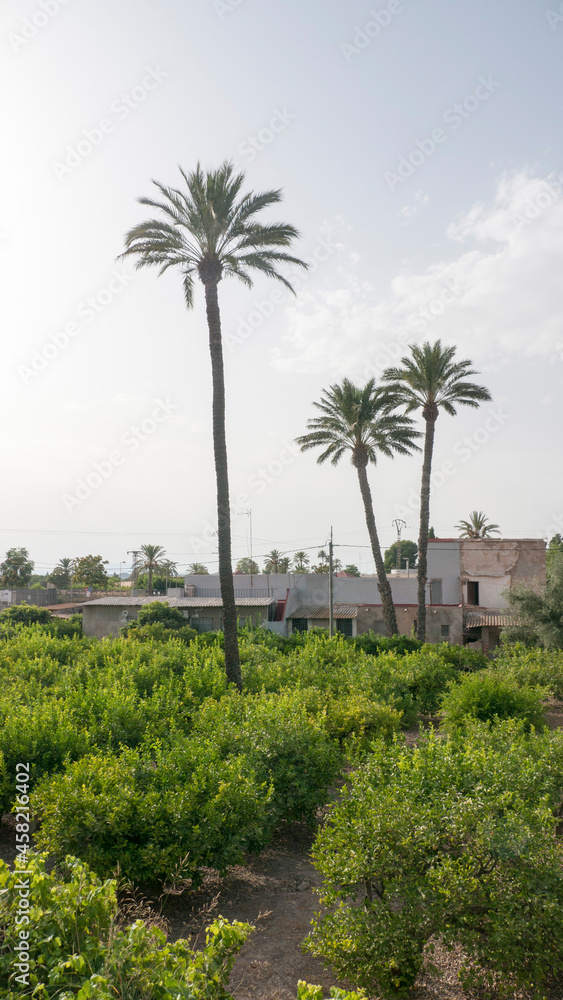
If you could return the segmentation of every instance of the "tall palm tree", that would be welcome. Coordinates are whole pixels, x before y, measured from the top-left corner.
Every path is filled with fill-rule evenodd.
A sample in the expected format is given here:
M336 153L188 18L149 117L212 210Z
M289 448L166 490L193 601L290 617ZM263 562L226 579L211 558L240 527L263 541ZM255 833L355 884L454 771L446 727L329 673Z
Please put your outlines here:
M181 272L186 306L192 308L194 301L195 278L199 279L204 287L212 373L213 398L212 403L214 452L217 492L219 576L223 604L225 664L228 679L241 689L242 685L239 659L236 612L232 568L228 473L225 426L225 388L218 286L223 277L237 277L248 287L252 286L251 272L257 272L280 281L293 292L290 282L279 273L279 265L292 264L307 268L304 262L284 252L299 235L295 227L282 223L261 224L256 220L257 213L281 201L281 192L277 190L240 195L245 174L236 173L232 164L225 162L217 170L204 172L199 164L194 172L188 174L180 170L185 187L181 190L154 182L159 193L158 199L140 198L141 203L159 211L160 217L137 225L127 233L125 256L134 255L137 267L158 266L160 275L170 267L177 267Z
M147 571L148 575L147 588L147 592L150 596L152 589L152 581L154 572L160 570L165 554L165 550L161 545L146 544L141 546L140 550L140 555L136 564L136 570L142 572Z
M357 473L377 575L387 633L390 637L398 631L391 589L385 571L374 515L372 497L367 474L368 463L376 464L378 452L392 458L395 453L409 455L412 449L419 450L414 440L420 436L410 418L393 413L385 391L377 387L373 378L362 388L358 387L346 378L341 382L323 391L322 401L314 404L322 415L308 421L309 433L296 439L303 451L319 447L324 449L317 460L319 464L329 458L335 466L346 451L351 452L351 461Z
M293 561L295 571L303 573L307 572L307 568L310 562L309 557L305 551L301 550L294 553Z
M422 346L410 345L410 356L401 358L402 368L388 368L381 377L389 384L391 394L398 405L404 405L407 414L420 409L426 425L421 484L420 520L418 546L417 638L424 641L426 637L426 603L427 557L430 509L430 481L436 420L441 408L450 415L456 415L456 406L463 405L477 407L480 403L491 399L490 393L485 387L466 380L477 372L472 369L470 360L454 361L456 347L446 347L438 340L432 345L426 341Z
M460 538L474 539L486 538L492 533L500 533L499 525L488 522L486 515L481 511L470 511L469 521L461 520L456 527L460 532Z

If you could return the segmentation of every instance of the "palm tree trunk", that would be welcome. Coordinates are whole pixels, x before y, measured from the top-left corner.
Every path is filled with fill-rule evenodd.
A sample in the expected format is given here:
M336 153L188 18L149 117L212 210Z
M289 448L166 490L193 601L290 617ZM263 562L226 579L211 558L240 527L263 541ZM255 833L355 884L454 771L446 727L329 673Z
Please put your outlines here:
M217 492L219 573L223 612L225 667L228 681L242 689L238 642L237 621L231 555L231 532L225 418L225 396L221 325L216 280L204 283L211 360L213 395L212 403L214 452Z
M367 475L366 467L357 466L357 470L359 483L365 512L366 521L376 568L381 599L387 634L390 637L398 633L396 616L391 589L385 570L378 537L373 509L372 497Z
M147 595L150 596L152 591L152 585L153 569L151 564L149 562L148 569L147 591Z
M435 418L426 418L426 429L421 484L420 519L418 546L417 595L417 638L424 642L426 638L426 594L427 572L427 554L430 511L430 483L435 425Z

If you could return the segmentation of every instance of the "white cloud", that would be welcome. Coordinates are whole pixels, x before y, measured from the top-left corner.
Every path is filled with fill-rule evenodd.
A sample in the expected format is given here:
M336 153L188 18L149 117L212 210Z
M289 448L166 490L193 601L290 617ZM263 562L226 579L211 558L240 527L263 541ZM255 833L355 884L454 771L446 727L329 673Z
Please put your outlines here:
M280 371L315 372L360 374L368 361L380 356L384 367L412 341L441 338L462 348L467 356L501 360L508 354L557 356L563 342L563 284L560 279L563 256L563 185L558 177L536 178L524 171L500 177L492 204L475 204L448 226L446 235L453 245L466 245L459 256L417 271L402 272L392 280L387 298L377 300L374 289L360 284L353 275L346 275L344 288L310 291L287 311L288 324L284 346L272 362Z

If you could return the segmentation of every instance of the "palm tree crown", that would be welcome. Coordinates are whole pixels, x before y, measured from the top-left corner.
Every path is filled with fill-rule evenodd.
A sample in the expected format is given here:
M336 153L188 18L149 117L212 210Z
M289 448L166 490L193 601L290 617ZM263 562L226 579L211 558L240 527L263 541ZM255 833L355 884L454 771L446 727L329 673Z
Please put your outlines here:
M486 515L481 511L470 511L469 521L461 520L456 527L460 532L460 538L474 539L485 538L492 533L500 533L499 525L488 522Z
M303 451L319 447L325 448L316 461L321 463L330 458L331 464L336 465L345 452L350 451L352 464L357 468L366 468L369 462L376 464L378 452L390 458L396 453L408 455L414 449L419 450L414 439L422 435L414 429L414 423L410 418L391 412L390 398L386 391L376 387L374 379L370 379L363 390L345 378L340 385L332 385L329 391L323 390L321 401L312 403L323 414L308 421L309 433L295 439Z
M199 164L194 172L187 174L180 168L187 191L169 187L153 180L161 196L158 200L146 197L139 199L140 203L159 210L165 218L152 219L133 227L126 236L126 250L122 256L135 255L136 267L157 266L161 275L170 267L177 267L182 271L184 293L187 306L191 308L194 302L194 274L205 284L215 283L225 276L235 276L249 287L253 286L251 272L256 271L277 279L293 292L291 284L278 270L279 264L291 264L307 268L307 264L280 249L288 246L300 235L293 226L278 223L260 224L255 221L255 214L281 201L281 190L272 190L259 194L250 193L238 198L244 179L244 173L236 173L231 163L225 162L215 171L204 172Z
M381 378L390 385L390 389L398 405L405 405L406 414L421 408L423 418L436 420L440 408L450 415L456 415L456 405L467 405L476 408L481 402L491 400L490 392L484 387L465 380L477 373L472 369L470 360L454 362L456 347L444 347L439 339L432 345L426 341L422 346L410 345L411 356L401 358L402 368L388 368Z
M371 378L364 388L358 387L347 378L323 392L321 401L313 404L322 414L308 421L309 432L296 439L303 451L318 448L323 449L317 460L320 464L329 459L334 466L346 452L350 452L352 465L356 468L376 570L387 631L390 636L397 632L397 624L391 589L386 575L374 516L372 499L367 474L368 463L376 464L379 453L391 458L396 454L410 454L412 449L419 449L414 440L420 436L410 418L391 412L394 402L386 391L376 387L375 380Z
M149 544L141 545L139 558L136 564L136 569L142 571L146 570L148 572L147 591L150 595L152 588L153 573L159 569L165 555L165 549L159 545Z

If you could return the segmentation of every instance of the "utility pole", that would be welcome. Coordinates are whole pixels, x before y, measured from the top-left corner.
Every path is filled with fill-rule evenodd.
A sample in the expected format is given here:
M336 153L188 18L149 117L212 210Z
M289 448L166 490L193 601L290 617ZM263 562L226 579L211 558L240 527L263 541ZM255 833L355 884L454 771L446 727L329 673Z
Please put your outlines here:
M333 587L333 529L331 525L330 533L329 548L329 634L331 638L334 634L334 610Z
M401 568L401 537L403 529L407 527L406 522L399 518L395 518L392 523L396 527L397 535L396 566L399 571Z
M240 514L249 516L249 536L250 558L250 582L251 590L253 587L253 554L252 531L252 513L251 509L247 509L239 512Z

